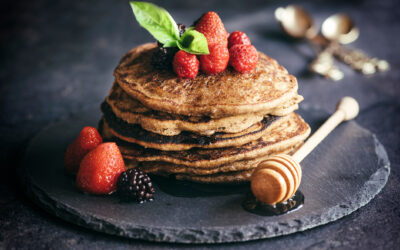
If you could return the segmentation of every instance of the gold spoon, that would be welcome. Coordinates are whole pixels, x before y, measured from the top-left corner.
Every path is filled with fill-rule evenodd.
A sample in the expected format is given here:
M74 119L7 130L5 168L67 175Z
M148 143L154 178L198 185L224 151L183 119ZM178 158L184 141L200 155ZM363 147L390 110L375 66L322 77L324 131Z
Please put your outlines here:
M359 29L355 26L353 21L348 15L341 13L330 16L323 23L321 27L321 32L324 38L328 39L331 43L332 51L338 58L349 65L353 68L360 71L364 74L369 75L374 73L378 70L381 71L385 71L389 69L389 65L387 61L369 57L363 51L355 49L351 49L341 46L337 43L344 44L348 44L354 41L358 38L359 34Z
M310 15L301 7L293 5L290 5L284 8L282 7L276 9L275 14L276 19L278 20L283 30L289 35L296 38L304 38L308 40L311 46L317 54L317 58L310 64L310 70L335 81L339 80L343 78L343 73L334 65L332 53L331 53L329 48L325 49L321 52L319 47L328 45L327 40L318 34L316 27Z
M327 47L332 47L324 52L331 52L342 61L365 74L370 74L374 73L376 68L380 71L385 71L389 69L389 64L387 61L376 58L371 58L361 51L344 47L338 43L345 44L352 42L357 39L359 35L359 31L354 24L350 17L344 14L336 14L326 19L323 24L322 31L323 36L318 34L311 16L305 10L298 6L290 5L284 8L282 6L275 11L275 16L284 31L289 35L296 38L305 38L314 44L314 50L316 45ZM316 62L312 64L320 65L317 63L322 60L317 58ZM330 41L338 41L330 46ZM323 60L327 65L326 61Z
M356 40L359 36L359 29L355 26L353 21L347 14L339 13L329 17L322 23L321 30L322 35L328 40L338 42L342 44L348 44Z
M297 38L305 38L310 39L314 38L317 34L317 30L312 19L308 13L302 8L294 5L290 5L286 7L280 7L275 10L275 17L279 22L284 31L291 36Z

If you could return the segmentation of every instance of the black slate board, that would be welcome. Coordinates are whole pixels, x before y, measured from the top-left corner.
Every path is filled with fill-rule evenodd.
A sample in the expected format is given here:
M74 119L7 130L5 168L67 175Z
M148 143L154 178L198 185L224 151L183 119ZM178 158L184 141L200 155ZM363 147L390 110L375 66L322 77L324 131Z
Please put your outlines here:
M161 242L204 243L236 242L280 236L308 229L331 222L351 213L369 202L386 184L390 172L389 161L385 150L375 136L352 121L342 124L301 163L304 175L300 189L305 196L305 205L295 212L279 216L264 217L246 212L241 205L246 193L241 189L232 191L230 187L227 194L214 193L209 195L197 195L182 197L174 196L157 189L155 201L143 204L120 203L116 197L84 195L75 188L73 179L63 173L63 154L67 146L85 125L96 125L100 115L97 110L86 114L53 124L42 130L29 144L20 173L22 183L28 195L42 207L54 215L76 224L102 232L137 239ZM299 112L314 130L329 116L325 113L314 110Z

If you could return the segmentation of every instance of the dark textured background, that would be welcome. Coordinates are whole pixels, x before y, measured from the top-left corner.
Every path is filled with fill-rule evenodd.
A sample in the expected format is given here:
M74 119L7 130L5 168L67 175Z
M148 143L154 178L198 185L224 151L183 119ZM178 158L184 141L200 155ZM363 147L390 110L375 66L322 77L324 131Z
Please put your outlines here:
M15 170L20 162L26 144L32 136L47 124L99 105L111 87L113 69L122 55L132 47L141 43L151 41L151 37L135 23L127 1L86 0L78 1L23 0L19 1L3 1L0 8L0 91L1 95L0 104L0 249L9 248L53 249L60 248L97 249L110 248L208 248L212 245L189 246L185 245L157 244L128 240L90 231L67 223L44 212L28 200L18 188ZM358 99L361 107L361 112L356 122L375 133L386 148L391 162L392 171L387 186L371 203L351 215L331 224L289 236L238 244L225 244L218 247L229 249L269 248L274 249L322 249L326 248L349 249L398 249L400 242L400 37L400 4L396 1L312 1L301 3L315 18L319 25L325 17L338 12L345 12L351 15L361 30L360 38L351 45L362 49L371 55L387 59L393 68L388 72L365 77L340 64L345 73L345 78L339 82L332 82L308 73L306 67L313 55L307 44L289 39L283 35L273 17L274 8L290 3L286 1L214 1L210 0L190 1L157 1L170 11L176 21L189 24L205 11L214 10L219 13L228 31L244 30L258 49L275 58L293 74L298 76L300 92L305 98L303 107L311 106L331 111L340 97L350 95Z

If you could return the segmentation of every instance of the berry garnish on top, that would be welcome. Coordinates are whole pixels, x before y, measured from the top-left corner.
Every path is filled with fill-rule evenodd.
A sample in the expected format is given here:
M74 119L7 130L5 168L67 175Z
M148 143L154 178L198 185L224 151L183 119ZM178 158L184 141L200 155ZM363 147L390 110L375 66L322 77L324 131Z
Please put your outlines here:
M123 200L128 201L135 201L141 203L145 201L149 201L153 200L153 196L155 192L152 182L149 176L145 173L140 170L132 168L120 174L117 183L117 193L119 197Z
M174 20L166 10L150 3L132 1L130 3L136 19L142 27L148 30L158 42L159 45L152 56L151 63L156 69L162 70L171 68L171 62L174 72L181 78L193 78L197 75L200 64L201 69L205 74L217 74L225 70L229 62L235 70L241 73L245 73L250 71L255 68L258 60L258 55L246 34L240 31L236 31L231 34L227 32L221 19L217 13L211 11L204 14L193 24L194 27L187 28L181 24L176 24ZM250 46L237 48L231 51L227 51L237 45ZM239 51L248 51L250 55L242 55L244 52ZM200 63L197 60L196 55L199 55ZM233 53L234 58L230 59Z
M254 46L250 45L236 44L238 45L233 45L229 50L230 57L229 62L232 67L237 71L241 73L246 73L250 71L256 67L258 60L258 53Z
M131 1L130 4L136 19L140 25L144 28L160 43L165 47L177 47L180 49L192 54L208 54L207 40L204 35L192 28L184 29L184 26L180 25L181 29L179 27L172 17L166 10L151 3Z
M192 28L186 29L186 26L180 24L178 25L166 10L151 3L131 1L130 4L136 19L140 25L148 31L162 46L155 51L153 57L152 55L151 64L158 69L169 69L175 53L179 50L183 50L188 53L197 55L209 53L206 39L204 35ZM188 77L185 73L185 77L192 78L190 74Z
M206 37L209 48L210 47L217 44L227 46L227 33L221 19L220 18L216 12L206 12L196 23L195 29L200 32Z
M197 55L190 54L182 50L179 50L175 55L173 61L173 69L176 74L181 78L193 78L197 76L199 69L199 61L196 56Z
M90 151L102 143L102 138L96 128L88 126L85 126L81 131L78 136L68 147L65 153L64 158L64 163L65 169L68 173L73 174L77 173L81 162L85 155Z
M155 52L153 52L151 59L151 63L154 68L161 70L167 70L172 69L172 61L176 52L178 51L177 47L168 47L166 48L161 45L156 48Z
M228 49L225 45L221 44L217 44L210 47L209 48L210 54L208 55L201 55L200 58L200 64L201 70L205 73L210 75L215 74L217 74L224 71L226 68L228 64L229 60L229 53Z
M244 32L240 31L235 31L231 33L228 38L228 48L230 48L234 45L239 44L247 45L251 45L251 42L247 35Z

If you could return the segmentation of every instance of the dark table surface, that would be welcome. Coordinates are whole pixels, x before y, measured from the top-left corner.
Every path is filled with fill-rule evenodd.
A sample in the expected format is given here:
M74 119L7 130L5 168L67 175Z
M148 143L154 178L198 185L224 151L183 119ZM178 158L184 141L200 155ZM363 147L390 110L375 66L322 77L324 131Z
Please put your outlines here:
M16 171L29 139L45 125L98 106L107 94L113 79L112 72L120 57L132 47L152 40L146 31L140 28L134 19L127 1L76 1L24 0L20 1L3 1L0 8L0 50L1 54L0 69L0 156L1 162L0 185L0 248L52 249L63 248L94 249L99 248L209 248L215 246L209 245L194 246L170 244L159 244L125 239L87 230L63 221L41 210L24 195L18 185ZM313 229L287 236L244 243L216 245L222 248L248 249L252 248L293 249L398 249L400 242L400 54L400 4L396 1L316 1L298 3L312 13L318 25L329 15L339 12L346 12L353 17L361 32L358 40L351 45L364 50L371 55L386 59L391 63L389 72L366 77L339 63L346 77L336 83L311 74L307 70L307 65L314 55L306 43L289 39L281 32L273 17L274 8L290 3L285 1L217 1L209 0L183 1L158 1L157 3L167 8L177 21L189 24L205 11L214 10L219 13L228 31L244 30L258 49L275 58L293 74L298 77L300 93L304 96L303 107L316 107L332 112L338 99L346 95L354 96L359 102L361 109L357 122L374 133L386 148L391 162L391 173L388 183L381 193L367 205L352 214L333 223Z

